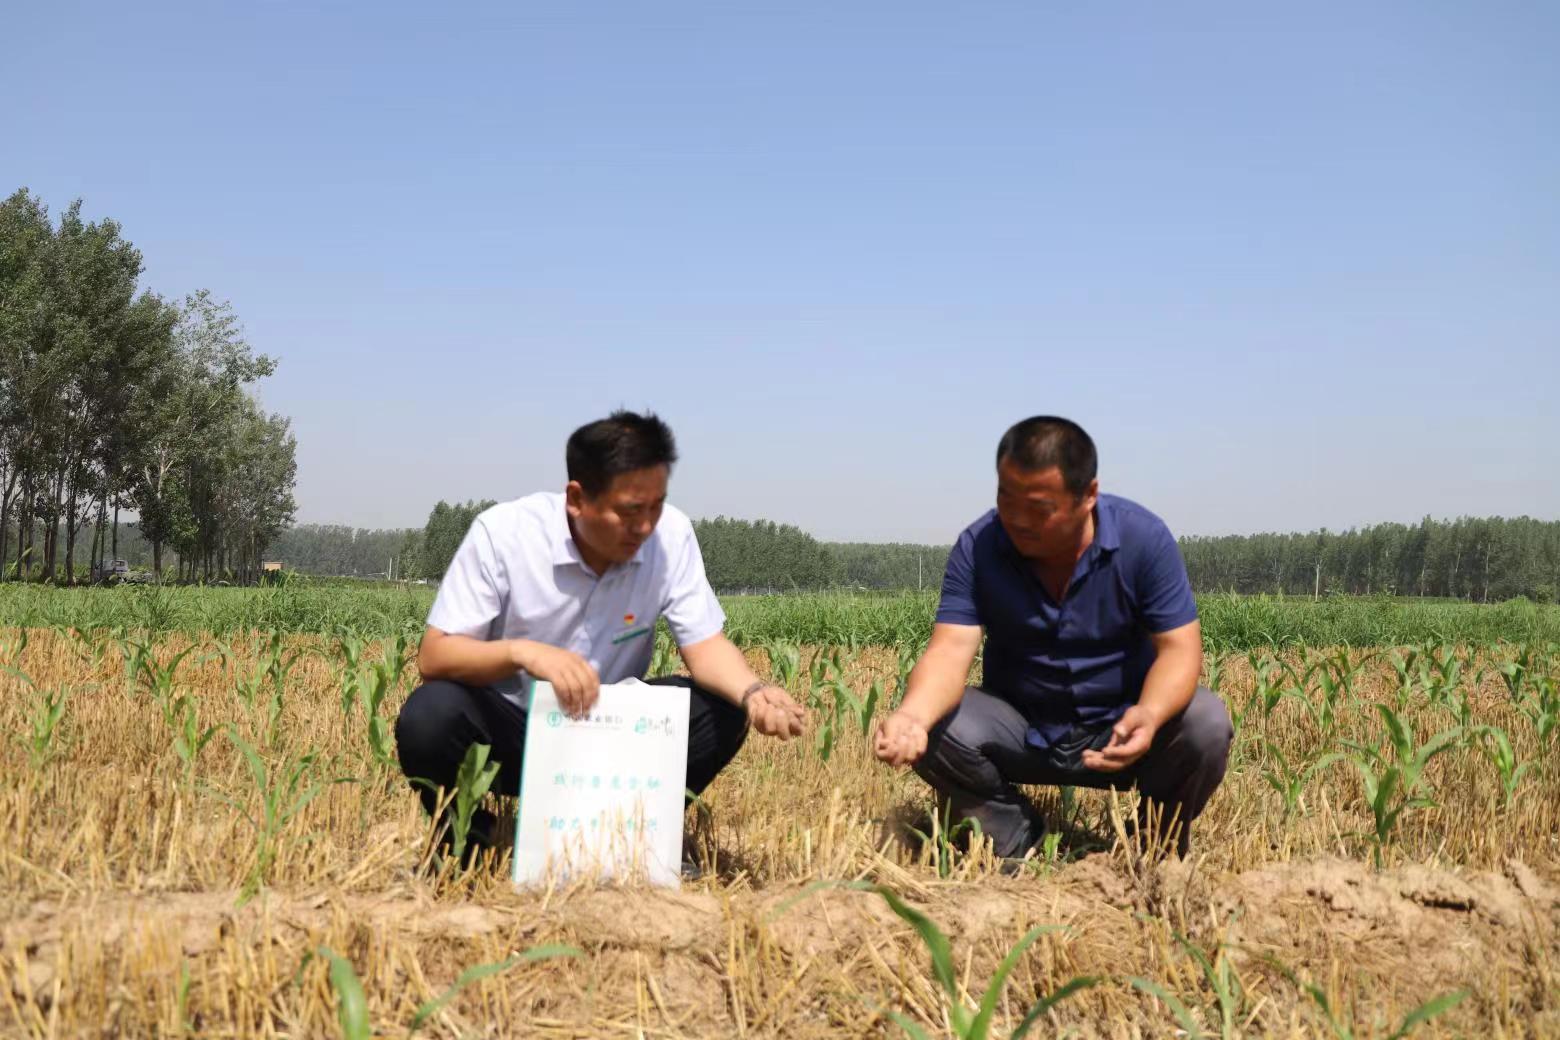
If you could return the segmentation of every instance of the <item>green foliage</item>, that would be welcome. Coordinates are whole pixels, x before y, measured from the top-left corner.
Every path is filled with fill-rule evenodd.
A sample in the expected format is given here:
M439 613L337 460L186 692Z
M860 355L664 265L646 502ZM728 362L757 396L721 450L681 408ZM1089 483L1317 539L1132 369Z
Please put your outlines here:
M459 863L465 853L473 816L490 789L499 772L499 764L488 762L491 746L484 744L473 744L467 750L457 773L451 817L453 858Z
M1457 745L1464 732L1461 728L1445 730L1421 744L1416 740L1411 726L1387 705L1377 704L1377 708L1386 726L1386 748L1370 748L1350 743L1353 762L1361 777L1366 803L1373 819L1373 856L1378 869L1382 863L1382 851L1402 816L1409 811L1435 805L1434 801L1423 792L1423 772L1431 759Z
M1502 792L1502 806L1509 809L1516 791L1526 773L1536 765L1535 761L1519 762L1505 731L1493 726L1481 726L1476 731L1479 747L1492 766L1496 769Z
M416 561L408 563L408 571L414 576L424 578L441 578L444 574L464 538L478 515L495 504L493 500L471 501L452 505L441 500L434 507L430 513L418 545Z
M1355 1040L1356 1034L1353 1026L1342 1018L1324 989L1313 983L1303 979L1295 972L1269 955L1263 958L1311 998L1321 1012L1335 1040ZM1408 1012L1393 1031L1387 1035L1387 1040L1404 1040L1414 1029L1455 1006L1467 997L1471 991L1462 989L1433 998ZM1365 1035L1374 1036L1378 1033L1373 1028Z
M533 963L561 957L583 957L583 951L573 946L561 944L551 944L532 948L501 961L473 966L463 971L452 985L438 997L419 1006L408 1029L408 1038L421 1028L466 986L486 978L503 973L523 963Z
M262 887L275 856L277 839L285 829L324 789L326 782L315 778L317 756L311 752L291 761L283 761L278 768L267 763L257 750L240 736L235 727L229 724L226 730L229 739L241 755L249 771L258 807L254 810L246 803L224 793L212 791L213 795L238 811L255 831L256 847L252 864L241 891L241 901L250 898ZM350 782L344 778L332 782Z
M41 690L28 675L9 665L0 665L0 669L15 677L30 689L33 697L33 709L30 715L26 744L33 769L42 769L58 752L58 736L65 711L69 688L63 685L52 691Z
M105 589L57 589L33 585L10 587L0 601L0 628L68 626L87 631L119 630L123 633L172 630L206 634L322 632L372 638L422 632L436 590L425 586L364 585L350 586L303 579L297 584L277 587L158 590L131 586ZM1487 645L1501 638L1541 645L1560 641L1560 607L1536 607L1508 630L1497 609L1454 603L1391 605L1382 610L1375 601L1338 599L1315 602L1204 595L1199 601L1205 644L1214 655L1255 649L1279 673L1268 678L1284 687L1295 685L1282 661L1271 656L1277 649L1303 645L1422 647L1432 636ZM830 592L797 595L723 597L728 636L741 647L762 647L774 642L802 645L896 647L908 667L930 636L936 593L852 594ZM1529 678L1522 687L1529 697L1536 679Z
M1182 537L1179 545L1194 588L1202 592L1221 590L1245 594L1267 593L1309 598L1317 593L1373 596L1395 593L1402 596L1453 597L1493 603L1523 597L1536 602L1550 602L1554 579L1553 561L1560 558L1560 523L1529 518L1460 518L1449 522L1425 518L1417 525L1386 523L1349 531L1214 537ZM1513 616L1524 609L1514 605Z
M810 535L793 526L765 521L746 521L719 516L713 519L695 521L694 530L704 559L706 576L716 591L780 592L827 587L835 582L835 566L829 551Z
M1339 753L1324 754L1309 764L1292 766L1278 747L1270 741L1264 742L1268 758L1272 763L1262 771L1263 779L1279 794L1284 806L1284 820L1288 821L1303 804L1304 790L1315 775L1332 763L1346 757Z
M1560 686L1552 677L1544 676L1533 680L1531 693L1524 697L1519 709L1532 723L1541 747L1547 748L1554 734L1560 726Z
M933 852L933 865L938 877L945 879L951 875L958 856L961 841L975 842L983 834L979 822L971 817L952 823L948 823L951 812L947 804L934 808L929 819L930 834L916 827L908 828Z
M682 662L679 650L663 619L662 620L657 623L653 636L654 642L648 676L659 677L677 673Z
M1204 1012L1205 1018L1218 1024L1217 1035L1223 1040L1242 1037L1243 1017L1249 1014L1248 1002L1249 996L1236 971L1227 944L1217 944L1210 955L1180 932L1172 932L1176 942L1197 967L1214 1001ZM1130 985L1154 997L1166 1005L1185 1036L1195 1038L1207 1036L1193 1011L1185 1003L1156 983L1142 978L1134 977L1129 980Z
M324 946L317 952L329 962L329 978L337 1000L337 1011L342 1040L370 1040L373 1031L369 1019L366 996L361 983L351 963Z
M180 694L170 702L169 710L165 712L165 722L172 732L172 747L183 764L186 782L193 780L196 761L201 752L217 732L219 727L213 725L202 731L199 727L198 705L194 697L189 694Z
M966 1005L958 982L950 944L947 937L930 918L907 904L888 886L877 886L875 890L896 914L916 931L930 954L934 976L943 992L951 1030L961 1040L984 1040L989 1036L997 1005L1008 978L1030 946L1043 934L1065 930L1061 925L1037 925L1024 934L1008 952L998 966L975 1007ZM1076 977L1052 994L1042 997L1028 1011L1011 1038L1023 1037L1044 1013L1061 1000L1098 982L1098 977ZM904 1015L893 1011L891 1018L913 1037L926 1037L925 1031Z
M369 1040L374 1035L363 985L351 963L328 948L323 946L305 956L303 968L316 955L326 960L331 987L336 996L338 1021L343 1040ZM551 944L531 948L502 961L472 966L461 973L453 984L437 997L420 1004L407 1028L406 1037L412 1037L465 988L474 983L510 970L516 966L558 958L583 956L583 952L576 947L560 944Z

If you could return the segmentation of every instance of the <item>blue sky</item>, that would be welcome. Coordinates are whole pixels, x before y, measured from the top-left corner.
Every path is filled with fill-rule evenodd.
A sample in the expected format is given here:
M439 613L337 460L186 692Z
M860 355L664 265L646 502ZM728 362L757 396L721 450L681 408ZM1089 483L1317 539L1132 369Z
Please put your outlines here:
M1463 514L1560 516L1560 62L1560 6L1552 4L1067 4L1030 1L980 4L32 4L9 10L0 82L0 191L27 185L57 211L80 196L90 217L113 216L146 256L145 284L169 296L207 287L235 304L254 347L281 360L262 400L292 418L299 441L299 519L371 526L419 525L437 498L511 497L563 484L562 444L571 428L618 405L655 408L675 426L683 454L672 497L691 514L769 517L836 539L948 541L993 499L992 448L1009 422L1044 411L1079 419L1100 442L1102 486L1155 508L1179 534L1301 529Z

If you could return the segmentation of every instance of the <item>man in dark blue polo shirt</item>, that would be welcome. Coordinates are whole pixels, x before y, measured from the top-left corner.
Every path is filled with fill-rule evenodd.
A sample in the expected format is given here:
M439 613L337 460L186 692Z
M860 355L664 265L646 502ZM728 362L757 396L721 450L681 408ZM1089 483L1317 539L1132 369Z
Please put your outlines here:
M881 725L874 744L877 757L894 766L911 765L948 803L953 819L974 819L1002 857L1020 858L1044 836L1044 821L1017 783L1139 788L1139 828L1173 838L1182 856L1188 850L1189 826L1223 778L1233 728L1219 696L1197 685L1203 656L1196 606L1176 542L1162 520L1134 502L1098 492L1096 448L1084 429L1066 419L1041 415L1015 424L999 443L997 506L963 531L949 557L934 629L926 651L911 674L903 702ZM964 685L985 637L982 686Z

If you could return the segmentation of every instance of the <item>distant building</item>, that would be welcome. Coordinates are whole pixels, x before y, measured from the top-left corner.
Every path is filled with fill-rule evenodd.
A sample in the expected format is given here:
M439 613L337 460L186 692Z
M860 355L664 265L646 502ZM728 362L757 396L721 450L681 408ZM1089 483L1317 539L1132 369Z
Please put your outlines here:
M284 568L283 562L278 561L263 561L261 565L262 572L267 573L280 573Z

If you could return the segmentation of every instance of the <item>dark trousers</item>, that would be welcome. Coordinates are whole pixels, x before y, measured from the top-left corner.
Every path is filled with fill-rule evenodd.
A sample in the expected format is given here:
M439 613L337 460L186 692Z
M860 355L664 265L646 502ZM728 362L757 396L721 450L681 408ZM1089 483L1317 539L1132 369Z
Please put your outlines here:
M425 780L433 786L414 784L430 814L438 808L438 786L453 792L460 763L471 745L480 743L491 746L490 760L501 767L494 788L496 793L513 796L519 791L527 718L525 710L502 694L485 687L475 687L448 680L433 680L416 688L403 706L396 724L397 749L402 771L409 780ZM650 684L690 688L690 703L686 787L699 795L741 748L747 733L746 715L739 707L695 685L689 677L671 676L649 680ZM473 839L485 844L492 821L485 813L473 825Z
M1201 811L1224 776L1233 730L1228 712L1216 693L1199 687L1185 710L1159 729L1148 752L1127 769L1114 773L1085 770L1058 771L1025 742L1029 723L1008 701L977 687L969 687L959 705L929 731L928 748L914 768L948 803L952 820L974 819L1000 856L1021 856L1044 836L1045 825L1036 808L1015 784L1123 788L1137 787L1144 798L1139 813L1139 826L1150 812L1158 814L1167 833L1175 820L1178 851L1185 856L1189 846L1189 824Z

